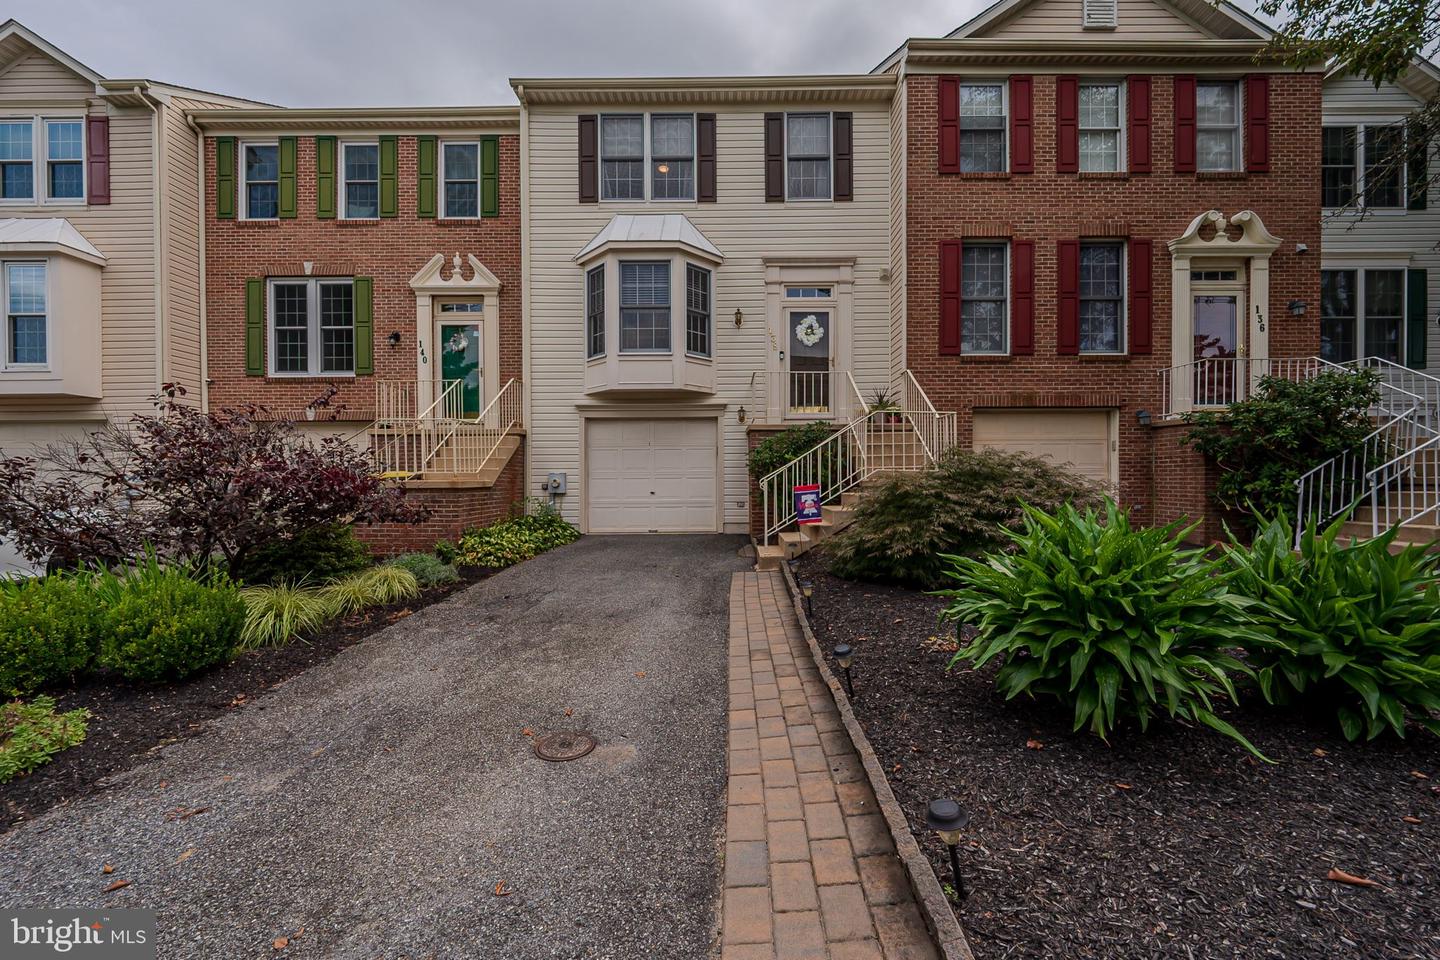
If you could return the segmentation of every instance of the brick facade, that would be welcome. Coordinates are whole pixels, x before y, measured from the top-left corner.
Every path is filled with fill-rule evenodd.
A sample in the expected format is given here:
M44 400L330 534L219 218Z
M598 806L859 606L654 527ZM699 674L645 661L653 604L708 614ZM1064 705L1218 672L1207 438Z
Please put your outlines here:
M500 381L522 375L522 291L520 276L519 140L514 134L499 136L499 217L474 220L421 219L417 217L417 141L415 136L398 136L398 217L373 220L316 219L315 136L297 136L297 218L266 221L216 219L215 137L206 138L206 309L211 407L218 408L254 402L294 416L332 384L340 389L332 404L344 405L341 420L373 420L374 379L414 380L417 376L416 299L409 280L435 255L472 254L500 280ZM311 276L368 276L374 278L374 377L261 377L245 375L245 281L252 277L304 277L306 261L313 263ZM386 342L392 331L402 334L398 347ZM432 377L439 379L438 358L431 356Z
M1319 138L1322 81L1318 74L1272 74L1270 81L1270 174L1174 174L1171 77L1152 77L1152 174L1056 174L1055 76L1036 74L1033 83L1034 174L959 175L938 173L938 77L914 74L907 81L907 364L937 407L958 412L961 443L970 445L976 408L1077 407L1119 409L1119 494L1122 502L1137 507L1136 519L1164 522L1178 501L1152 496L1148 438L1136 417L1137 410L1158 411L1160 371L1171 366L1171 264L1166 242L1180 236L1194 217L1213 208L1230 215L1252 209L1282 242L1271 259L1269 356L1306 356L1318 353L1320 235ZM1153 351L1147 356L1057 355L1057 241L1095 237L1152 239ZM939 354L939 245L944 240L1001 237L1035 242L1034 354L1027 356L943 356ZM1309 312L1297 319L1286 310L1290 300L1306 300ZM1168 486L1187 481L1159 475L1159 483ZM1297 242L1308 246L1307 254L1296 254Z

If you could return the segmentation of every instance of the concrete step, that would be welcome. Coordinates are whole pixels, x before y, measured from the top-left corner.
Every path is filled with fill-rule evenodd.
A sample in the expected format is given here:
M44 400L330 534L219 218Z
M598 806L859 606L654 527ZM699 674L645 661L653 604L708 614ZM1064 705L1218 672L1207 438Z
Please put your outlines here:
M778 570L784 559L784 548L778 545L759 545L756 549L757 558L756 569L760 571Z
M1401 525L1400 537L1412 542L1433 543L1440 539L1440 525L1421 523ZM1349 537L1368 538L1372 536L1372 529L1370 523L1365 521L1350 520L1342 528L1342 536Z
M855 510L851 507L839 506L823 506L822 511L822 518L837 528L849 523L854 517Z
M792 559L808 551L812 542L803 534L797 530L782 531L777 538L784 551L785 560Z
M818 523L800 525L800 532L813 543L817 543L827 538L837 531L835 524L823 520Z

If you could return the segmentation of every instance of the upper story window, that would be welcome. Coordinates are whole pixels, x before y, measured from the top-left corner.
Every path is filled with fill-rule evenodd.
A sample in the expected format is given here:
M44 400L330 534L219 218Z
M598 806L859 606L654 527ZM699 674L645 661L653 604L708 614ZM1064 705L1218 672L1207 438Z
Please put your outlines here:
M379 148L377 143L344 143L343 147L344 157L343 163L345 219L372 219L379 217Z
M1241 148L1240 144L1241 116L1240 86L1237 81L1201 81L1196 84L1196 119L1197 167L1199 171L1216 172L1231 172L1241 170Z
M1079 253L1079 348L1082 353L1124 353L1124 266L1123 245L1117 242L1081 242Z
M1405 131L1399 124L1343 124L1322 127L1322 206L1327 209L1341 209L1351 206L1379 209L1403 209L1406 205Z
M275 375L351 374L355 371L354 290L351 279L280 279L270 281L270 372Z
M644 178L645 128L643 115L608 115L600 118L601 200L644 200Z
M658 115L651 116L651 158L652 198L658 200L693 200L695 196L694 157L695 153L695 115Z
M243 177L244 218L249 219L274 219L278 217L279 190L279 143L258 144L246 143L243 148Z
M586 271L586 336L587 358L595 358L605 354L605 268L603 264Z
M671 350L670 274L671 266L669 261L642 262L620 262L620 353L665 353Z
M694 114L657 114L647 115L643 114L605 115L600 118L600 179L602 200L695 200L696 123Z
M1372 208L1401 208L1405 206L1404 128L1398 125L1366 127L1364 131L1364 177L1363 192L1365 205Z
M968 354L1003 354L1007 352L1007 268L1008 250L1005 244L974 244L965 242L962 252L961 300L961 352Z
M1079 102L1078 124L1079 128L1079 170L1083 172L1119 172L1122 168L1122 86L1118 83L1110 82L1080 83L1078 90Z
M1355 201L1357 193L1357 128L1350 126L1327 126L1322 129L1322 206L1329 209L1346 207Z
M791 200L830 200L832 195L832 117L830 113L807 114L794 113L786 116L786 168L787 198Z
M686 349L687 353L707 358L711 356L711 325L712 321L711 300L711 271L691 264L687 264L687 292Z
M1006 170L1006 84L992 83L961 83L959 87L960 167L961 173L982 172L1002 172Z
M85 198L84 118L35 118L0 120L0 200L39 202L83 202Z
M45 367L49 361L46 263L42 262L8 262L3 265L3 301L5 305L5 345L3 359L5 368Z
M476 218L480 216L480 146L478 142L444 142L441 151L441 174L444 198L443 216L447 218Z

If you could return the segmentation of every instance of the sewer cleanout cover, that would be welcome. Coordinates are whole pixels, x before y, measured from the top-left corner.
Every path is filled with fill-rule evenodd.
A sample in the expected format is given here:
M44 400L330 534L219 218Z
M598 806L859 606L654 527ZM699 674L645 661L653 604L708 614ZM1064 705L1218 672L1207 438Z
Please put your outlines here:
M534 752L541 759L554 762L562 762L578 759L590 753L596 746L596 740L587 734L573 731L555 731L536 738L533 745Z

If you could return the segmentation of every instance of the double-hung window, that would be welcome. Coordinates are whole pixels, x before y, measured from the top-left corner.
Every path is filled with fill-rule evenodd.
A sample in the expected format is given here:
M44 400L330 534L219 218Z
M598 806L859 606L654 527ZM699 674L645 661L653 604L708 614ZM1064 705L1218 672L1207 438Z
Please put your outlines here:
M34 165L34 129L32 120L7 120L0 123L0 199L11 200L35 200Z
M374 143L344 143L343 148L343 168L345 204L344 215L346 219L372 219L378 217L379 177L379 146Z
M690 354L707 358L711 356L711 329L712 321L711 298L712 271L687 263L686 351Z
M46 197L53 200L83 200L85 196L84 175L84 144L83 121L78 119L45 120L46 154Z
M6 262L3 271L5 315L4 367L43 367L49 362L46 264L42 262Z
M962 252L961 302L961 352L968 354L1005 354L1008 348L1007 335L1007 246L1003 244L974 244L965 242Z
M274 219L278 217L279 181L279 148L277 143L261 144L247 143L243 145L244 203L244 218L249 219Z
M1124 349L1124 270L1123 244L1116 242L1081 242L1079 253L1079 348L1082 353L1121 353Z
M1358 142L1357 127L1348 126L1327 126L1322 128L1322 148L1321 161L1322 183L1322 207L1329 209L1347 208L1357 197L1357 148Z
M1397 125L1367 126L1364 131L1364 202L1368 208L1403 208L1405 204L1404 127Z
M272 280L270 284L271 337L270 341L271 373L283 375L353 374L355 367L354 294L352 281L348 279L311 279Z
M1353 206L1374 209L1403 209L1406 205L1406 155L1404 126L1397 124L1346 124L1323 126L1322 131L1322 207L1335 211Z
M960 169L962 173L1004 172L1007 168L1006 147L1006 92L1004 84L984 83L961 83L959 89Z
M693 200L695 196L695 118L693 114L656 114L651 117L650 167L652 200Z
M0 119L0 200L39 202L83 202L85 198L85 138L83 117L54 118L30 117L26 118Z
M1078 90L1079 104L1079 171L1084 172L1119 172L1122 168L1122 89L1120 83L1081 83Z
M832 118L830 113L794 113L786 115L786 166L787 198L791 200L830 200L832 195Z
M1201 81L1196 84L1197 111L1196 116L1197 166L1200 171L1213 172L1232 172L1241 170L1241 104L1239 83L1235 81Z
M443 214L445 218L477 218L480 214L480 146L478 142L444 142L441 151L441 174L444 195Z
M665 353L671 351L671 318L670 277L671 264L668 260L652 262L620 262L620 353Z
M1402 360L1405 301L1405 271L1401 269L1336 269L1321 271L1321 356L1335 363L1355 360L1359 356L1377 356L1398 363Z
M602 264L586 271L586 332L587 358L595 358L605 354L605 266Z
M601 200L645 200L645 122L644 115L607 115L600 118Z

